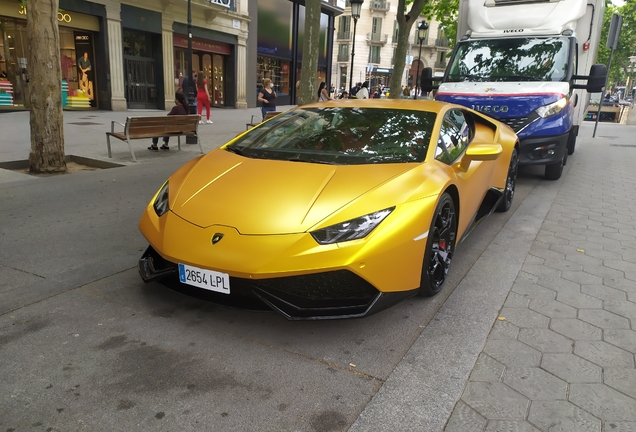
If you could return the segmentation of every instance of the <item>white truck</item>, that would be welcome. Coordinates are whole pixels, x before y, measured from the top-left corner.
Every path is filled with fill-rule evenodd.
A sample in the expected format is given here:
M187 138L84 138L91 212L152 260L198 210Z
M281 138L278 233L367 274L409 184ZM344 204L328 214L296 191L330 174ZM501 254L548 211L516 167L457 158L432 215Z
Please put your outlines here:
M458 103L489 115L509 125L517 134L520 140L519 161L520 165L545 165L545 178L553 180L560 178L568 156L574 152L579 127L585 115L590 92L600 92L605 85L606 69L605 65L595 65L602 26L605 0L460 0L457 43L436 95L437 100ZM577 84L576 80L585 80L586 84Z

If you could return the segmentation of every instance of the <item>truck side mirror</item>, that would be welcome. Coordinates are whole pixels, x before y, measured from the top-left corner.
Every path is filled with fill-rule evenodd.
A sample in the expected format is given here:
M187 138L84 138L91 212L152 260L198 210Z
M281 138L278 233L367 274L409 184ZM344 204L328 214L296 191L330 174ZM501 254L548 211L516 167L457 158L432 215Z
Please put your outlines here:
M433 85L432 68L427 67L422 70L420 84L423 93L428 93L437 87Z
M603 64L595 64L591 66L591 67L587 85L586 88L588 92L593 93L602 92L606 82L607 76L607 67Z

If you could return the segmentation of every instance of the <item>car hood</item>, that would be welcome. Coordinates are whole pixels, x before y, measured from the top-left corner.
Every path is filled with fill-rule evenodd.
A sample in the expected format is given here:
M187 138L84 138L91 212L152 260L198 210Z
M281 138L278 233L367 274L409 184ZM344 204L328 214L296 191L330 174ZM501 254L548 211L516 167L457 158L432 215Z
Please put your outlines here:
M170 184L170 194L177 193L171 200L171 210L180 217L198 226L205 227L216 225L232 226L243 234L287 234L304 232L352 201L396 176L412 168L416 164L331 165L246 158L218 148L201 159L183 178L180 184ZM378 210L396 203L379 204Z

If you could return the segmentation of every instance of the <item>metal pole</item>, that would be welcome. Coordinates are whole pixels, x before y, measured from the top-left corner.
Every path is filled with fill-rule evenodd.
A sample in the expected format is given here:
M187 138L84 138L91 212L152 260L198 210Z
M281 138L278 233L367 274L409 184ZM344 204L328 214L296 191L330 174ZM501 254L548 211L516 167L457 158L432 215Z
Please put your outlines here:
M353 86L353 68L354 64L355 46L355 39L357 23L357 18L354 17L354 25L352 42L351 61L350 76L350 80L349 84L350 90ZM350 97L352 96L351 94Z
M421 59L421 52L423 39L419 37L419 47L418 60L416 76L415 85L414 99L417 99L418 86L419 72L420 65Z

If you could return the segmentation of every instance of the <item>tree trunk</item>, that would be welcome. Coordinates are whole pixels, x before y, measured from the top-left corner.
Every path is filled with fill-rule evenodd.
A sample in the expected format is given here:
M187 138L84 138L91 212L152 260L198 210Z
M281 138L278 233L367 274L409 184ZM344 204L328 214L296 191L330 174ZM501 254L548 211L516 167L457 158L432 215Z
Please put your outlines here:
M402 97L401 86L401 82L405 66L406 55L410 45L409 40L411 29L419 16L425 0L415 0L412 4L409 12L405 15L405 0L399 0L396 20L398 23L398 41L395 54L395 62L389 86L391 90L389 98L394 99L398 99Z
M62 109L60 47L57 17L59 0L27 0L27 38L28 44L31 48L28 55L28 64L30 115L31 149L29 157L29 171L35 173L65 172L66 168L64 149L63 118Z
M318 88L317 83L317 78L319 50L320 34L321 0L305 0L305 30L302 56L302 62L299 95L298 101L300 105L316 102L318 98L317 93Z

